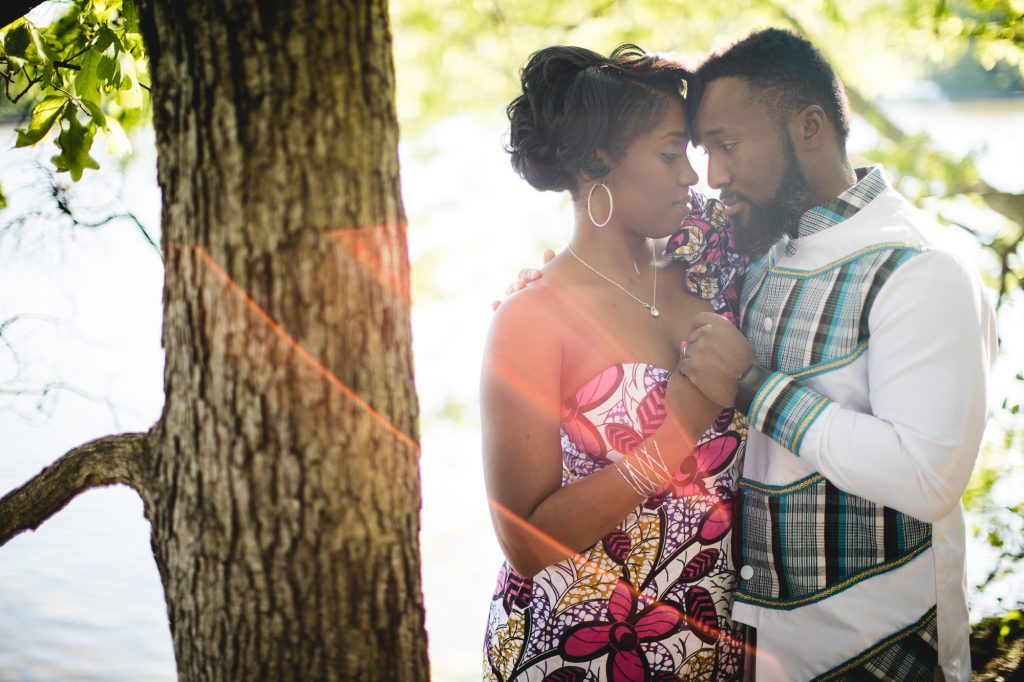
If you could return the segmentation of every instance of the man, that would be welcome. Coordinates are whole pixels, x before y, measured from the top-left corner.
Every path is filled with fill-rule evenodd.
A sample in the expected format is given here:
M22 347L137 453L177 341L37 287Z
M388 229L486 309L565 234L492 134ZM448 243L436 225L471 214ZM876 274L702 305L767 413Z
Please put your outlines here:
M960 500L974 464L986 419L987 376L995 351L994 315L977 274L951 254L933 247L933 223L890 187L880 167L853 170L846 158L847 104L843 87L819 51L793 32L771 29L755 33L705 62L697 73L703 83L690 132L709 154L708 183L718 190L734 225L739 246L755 258L746 274L741 299L741 333L724 318L705 313L686 347L682 372L718 404L736 404L751 422L742 489L742 558L732 617L756 628L756 677L760 680L859 679L865 675L892 680L970 679L964 562L965 532Z

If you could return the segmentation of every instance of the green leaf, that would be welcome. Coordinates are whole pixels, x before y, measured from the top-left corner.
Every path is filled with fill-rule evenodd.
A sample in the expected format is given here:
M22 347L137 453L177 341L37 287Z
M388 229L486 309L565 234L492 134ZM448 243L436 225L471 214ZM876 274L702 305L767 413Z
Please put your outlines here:
M51 160L59 172L68 171L74 181L80 180L85 168L99 169L99 163L89 155L96 128L95 124L90 120L85 126L81 124L72 110L70 115L66 115L64 119L68 122L68 127L59 134L57 144L62 153L52 156Z
M60 57L56 52L46 41L44 36L31 24L26 24L31 41L35 49L37 57L37 63L49 65L54 61L59 61Z
M0 209L6 208L7 206L7 199L3 192L2 187L0 187Z
M97 33L97 39L94 48L100 52L105 52L109 46L114 45L116 54L117 51L123 51L123 46L115 33L110 29L104 26L99 29Z
M97 101L96 101L91 98L82 97L81 100L82 103L89 113L92 120L96 125L101 127L105 125L106 117Z
M137 9L134 0L123 0L122 7L122 12L125 24L125 30L130 33L140 33Z
M29 32L26 26L22 24L7 32L4 41L4 48L8 56L25 57L27 49L31 41Z
M39 75L39 80L44 86L54 84L53 78L55 73L55 69L52 62L47 62L43 67Z
M27 63L25 59L8 55L7 59L9 64L8 71L8 75L14 76L21 71Z
M108 24L115 20L120 13L121 6L121 2L102 0L92 0L92 10L100 24Z
M24 147L36 144L47 134L67 106L68 100L64 95L51 95L42 100L33 110L32 120L27 130L19 130L15 147Z
M101 57L99 51L91 48L84 56L80 65L80 69L75 78L75 87L78 94L83 98L99 98L100 79L97 75L97 68Z
M142 90L137 84L133 84L129 79L125 79L125 82L122 82L122 89L119 93L118 102L127 109L131 109L141 107L143 102Z
M115 87L120 86L120 72L117 60L104 54L100 58L96 70L96 75L108 85Z
M114 156L131 152L131 144L120 123L113 116L107 116L103 130L107 145L107 153Z

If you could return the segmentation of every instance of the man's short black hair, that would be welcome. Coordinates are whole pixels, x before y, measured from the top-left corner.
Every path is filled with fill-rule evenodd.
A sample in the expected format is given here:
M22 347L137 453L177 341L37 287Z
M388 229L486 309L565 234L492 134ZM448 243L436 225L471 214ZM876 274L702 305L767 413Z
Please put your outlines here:
M691 135L697 135L693 123L703 86L718 78L737 77L744 79L769 109L778 124L782 124L793 114L812 104L820 105L835 129L841 143L845 146L849 130L848 103L844 87L821 52L808 40L788 30L772 28L755 32L721 52L711 55L696 71L696 92L691 92L689 109Z

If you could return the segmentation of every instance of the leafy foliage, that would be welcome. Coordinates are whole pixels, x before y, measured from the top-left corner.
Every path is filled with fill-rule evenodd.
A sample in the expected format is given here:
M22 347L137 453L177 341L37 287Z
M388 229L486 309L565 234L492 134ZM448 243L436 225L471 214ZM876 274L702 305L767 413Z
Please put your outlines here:
M972 679L976 682L1002 682L1006 680L1017 680L1024 661L1024 613L1016 609L1003 615L985 618L973 627L970 641L971 661L973 674Z
M54 138L59 152L50 159L58 171L68 173L77 181L87 168L99 169L99 164L90 154L97 134L104 139L109 153L122 154L131 151L125 128L147 119L149 106L146 59L133 0L74 0L63 14L47 26L39 26L25 16L0 30L0 73L8 99L14 103L27 96L37 101L27 126L18 130L16 147L27 147Z

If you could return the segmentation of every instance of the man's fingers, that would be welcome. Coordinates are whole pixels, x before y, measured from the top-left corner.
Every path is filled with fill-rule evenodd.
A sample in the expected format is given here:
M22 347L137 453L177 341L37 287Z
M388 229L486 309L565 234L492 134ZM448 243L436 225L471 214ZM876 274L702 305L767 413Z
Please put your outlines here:
M554 251L549 248L544 250L543 255L543 263L547 263L554 259L555 255Z
M518 276L519 281L531 281L541 278L541 273L538 269L532 268L524 268L519 271Z

